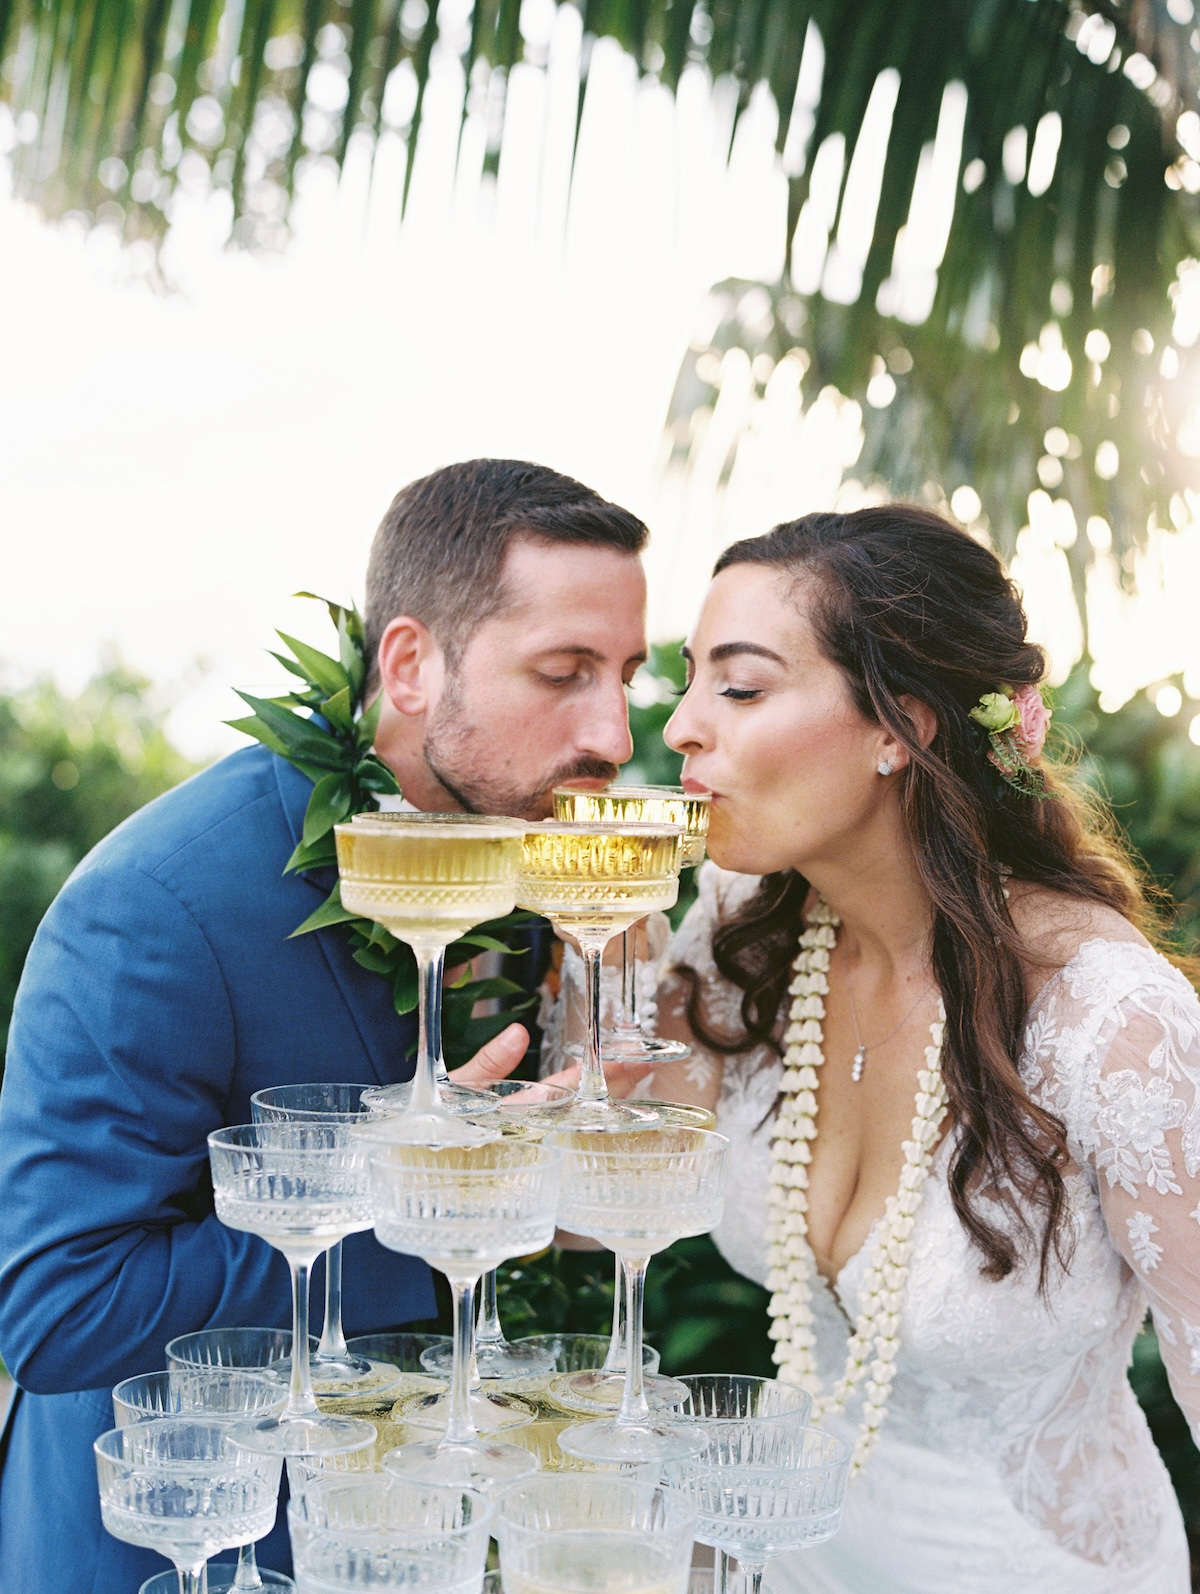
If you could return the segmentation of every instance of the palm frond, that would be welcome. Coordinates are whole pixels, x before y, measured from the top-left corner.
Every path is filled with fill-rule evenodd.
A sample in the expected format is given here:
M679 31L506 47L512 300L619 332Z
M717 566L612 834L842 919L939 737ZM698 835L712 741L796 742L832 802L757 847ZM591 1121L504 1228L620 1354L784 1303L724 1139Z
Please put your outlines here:
M582 21L579 112L586 92L591 41L614 37L646 73L673 89L691 64L735 86L730 140L760 84L779 108L778 154L788 179L787 274L771 291L771 314L755 331L727 317L716 341L774 355L801 344L810 360L805 391L828 383L861 400L874 375L892 373L899 399L868 416L865 464L902 490L961 477L979 486L999 541L1009 547L1040 460L1057 459L1081 513L1105 514L1120 538L1135 539L1193 479L1193 464L1174 447L1191 344L1171 350L1171 291L1180 262L1199 252L1196 191L1200 190L1197 42L1184 0L719 0L555 0L578 8ZM523 35L521 0L266 0L0 0L0 93L16 119L16 187L54 216L71 211L119 226L127 238L162 238L182 171L202 169L232 197L234 238L250 244L280 240L298 169L311 156L344 161L355 137L377 141L387 126L406 139L406 201L436 52L450 52L463 66L463 116L486 124L485 173L498 167L508 77L516 63L545 64ZM715 395L693 370L683 372L673 418L678 431ZM1053 427L1067 436L1065 453L1043 446Z

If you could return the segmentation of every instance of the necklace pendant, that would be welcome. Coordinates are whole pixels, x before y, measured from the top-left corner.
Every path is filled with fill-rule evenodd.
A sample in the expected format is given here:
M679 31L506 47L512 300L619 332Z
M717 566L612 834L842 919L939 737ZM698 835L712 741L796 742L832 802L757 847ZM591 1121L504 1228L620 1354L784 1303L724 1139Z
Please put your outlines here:
M852 1082L857 1083L861 1081L865 1064L866 1048L860 1047L854 1054L851 1072Z

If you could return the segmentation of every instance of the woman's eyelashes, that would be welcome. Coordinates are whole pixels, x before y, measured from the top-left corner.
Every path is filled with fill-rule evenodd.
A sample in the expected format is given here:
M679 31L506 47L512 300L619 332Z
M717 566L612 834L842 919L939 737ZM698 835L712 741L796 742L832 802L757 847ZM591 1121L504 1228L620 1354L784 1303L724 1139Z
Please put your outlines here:
M762 696L762 689L754 688L740 688L732 686L726 686L717 694L735 702L750 702Z

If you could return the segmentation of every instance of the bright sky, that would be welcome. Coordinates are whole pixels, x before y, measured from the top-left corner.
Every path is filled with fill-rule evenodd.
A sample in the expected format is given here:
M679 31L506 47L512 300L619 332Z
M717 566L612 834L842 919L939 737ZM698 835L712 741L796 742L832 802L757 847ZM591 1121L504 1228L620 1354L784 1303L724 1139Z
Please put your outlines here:
M326 170L308 180L292 246L281 256L251 256L215 246L224 218L200 197L183 209L168 258L179 290L157 294L131 273L108 237L41 223L32 210L0 197L0 303L5 307L0 388L0 661L12 680L52 668L69 687L82 681L108 641L158 681L182 679L199 657L206 667L173 716L173 735L194 755L231 745L218 721L240 709L228 686L260 687L278 679L264 653L276 625L327 645L323 612L288 597L299 588L358 599L371 535L394 492L406 481L450 460L484 454L532 457L578 477L650 519L655 505L656 460L670 391L706 288L722 276L778 273L784 188L772 165L773 107L746 120L728 173L721 115L697 72L674 103L664 90L637 87L626 57L597 45L569 224L562 226L569 105L554 76L517 69L498 191L491 203L467 182L453 198L445 179L458 126L451 71L434 81L403 244L396 233L402 145L386 139L368 201L360 151L339 190ZM547 132L543 169L533 158L544 119ZM574 8L561 9L562 26L577 25Z
M169 730L188 754L205 757L237 743L220 721L242 710L230 688L278 688L282 678L266 655L276 626L328 646L324 612L289 597L297 588L358 600L372 531L400 485L447 461L483 454L531 457L576 476L638 512L650 523L651 636L679 636L694 618L714 555L728 542L810 509L862 501L851 471L861 443L861 409L829 390L801 404L802 361L791 355L763 374L736 348L721 362L716 409L695 435L686 475L662 475L663 422L680 361L702 318L707 288L726 277L774 281L780 272L787 185L775 154L776 108L761 91L742 120L728 161L731 99L690 68L677 95L636 78L632 62L609 40L595 44L572 189L568 185L580 45L578 10L525 0L521 26L543 24L546 69L514 69L497 186L481 187L482 123L467 122L457 181L453 176L462 88L458 59L438 48L404 233L397 227L404 143L388 132L375 157L356 143L340 186L326 162L302 179L292 244L277 256L227 250L228 215L185 159L165 264L173 290L156 292L108 232L49 225L10 198L5 159L15 132L0 108L0 678L14 684L47 670L75 689L109 646L180 696ZM1200 697L1200 533L1194 525L1143 561L1137 605L1121 593L1101 525L1085 528L1097 551L1092 638L1107 707L1183 669L1188 697ZM797 234L797 287L852 299L865 256L897 85L882 73L846 178L856 197L837 224L829 204L847 154L835 135L814 156L812 193ZM931 297L956 191L965 99L951 84L920 177L892 292L905 315ZM1037 638L1051 645L1060 679L1080 652L1063 546L1083 534L1065 503L1035 492L1016 561ZM812 34L784 159L795 168L821 81L821 51ZM401 102L408 88L400 68L388 92Z

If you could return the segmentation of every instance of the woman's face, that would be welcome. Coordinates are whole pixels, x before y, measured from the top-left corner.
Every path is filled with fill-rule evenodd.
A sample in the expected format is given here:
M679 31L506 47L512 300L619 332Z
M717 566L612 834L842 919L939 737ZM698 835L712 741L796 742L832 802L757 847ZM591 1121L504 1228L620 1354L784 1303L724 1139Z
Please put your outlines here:
M713 581L686 652L689 660L689 688L665 731L668 745L685 754L684 785L714 792L708 847L713 860L726 869L756 874L846 860L882 806L893 800L894 783L878 773L878 762L893 745L879 724L861 715L842 671L821 653L809 617L813 586L770 567L742 563L725 569Z

